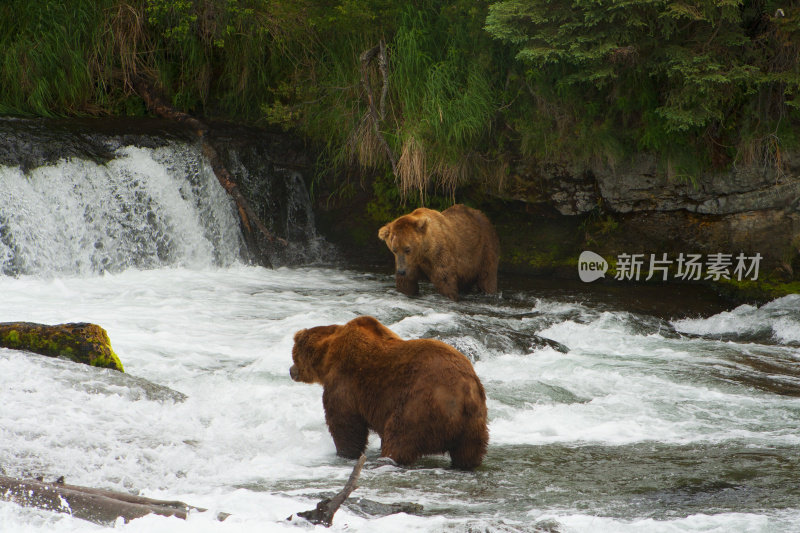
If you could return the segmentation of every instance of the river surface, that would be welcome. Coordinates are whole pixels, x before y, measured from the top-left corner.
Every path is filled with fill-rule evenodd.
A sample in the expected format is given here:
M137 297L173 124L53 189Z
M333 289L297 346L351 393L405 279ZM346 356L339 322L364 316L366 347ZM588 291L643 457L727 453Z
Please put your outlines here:
M106 328L126 374L0 348L0 473L9 476L59 478L69 483L185 502L232 515L218 523L212 513L193 513L188 521L154 516L105 527L60 514L0 502L0 532L95 532L111 527L124 532L172 532L304 531L314 528L285 519L344 487L354 462L338 458L324 421L320 387L290 380L292 336L299 329L373 315L404 338L437 337L457 347L471 359L488 395L490 446L483 465L473 473L450 470L447 456L431 456L406 469L379 462L379 438L372 434L356 497L383 503L414 502L424 506L419 513L382 516L372 507L345 506L335 515L332 531L617 532L800 532L800 295L788 296L761 306L728 307L689 288L566 285L501 275L499 296L471 295L455 303L433 293L429 284L418 299L396 293L389 267L376 272L337 266L303 266L271 270L242 264L235 209L207 175L197 171L187 185L177 177L175 154L122 146L115 161L103 165L71 160L25 173L11 167L0 167L0 321L94 322Z

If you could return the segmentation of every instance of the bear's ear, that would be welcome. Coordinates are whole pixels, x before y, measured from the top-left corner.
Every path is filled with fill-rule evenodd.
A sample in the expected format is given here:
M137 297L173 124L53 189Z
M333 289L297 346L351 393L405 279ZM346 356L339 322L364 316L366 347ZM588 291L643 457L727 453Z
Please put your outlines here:
M428 222L428 218L427 216L423 216L416 220L416 227L417 231L421 233L425 233L427 226Z
M379 233L378 231L378 236L381 240L386 241L389 235L389 229L388 224L380 228Z

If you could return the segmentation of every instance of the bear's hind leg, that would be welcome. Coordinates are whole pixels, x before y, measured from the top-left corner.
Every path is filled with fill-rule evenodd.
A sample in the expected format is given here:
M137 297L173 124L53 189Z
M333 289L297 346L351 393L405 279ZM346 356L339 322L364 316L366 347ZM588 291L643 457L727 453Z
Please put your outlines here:
M460 442L454 447L449 450L452 467L461 470L473 470L480 465L487 450L487 441L482 438L472 438L474 439L464 440Z
M381 437L381 456L390 458L400 465L410 465L422 456L422 454L419 449L419 443L412 438L408 437L409 433L401 428L394 417L386 425L385 429Z

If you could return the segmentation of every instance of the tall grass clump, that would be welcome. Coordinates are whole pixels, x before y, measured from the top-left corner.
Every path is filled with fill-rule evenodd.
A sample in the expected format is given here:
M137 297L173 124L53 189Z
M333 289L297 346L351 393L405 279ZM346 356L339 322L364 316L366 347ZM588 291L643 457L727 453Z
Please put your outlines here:
M397 159L395 180L404 197L414 196L417 202L424 203L426 195L437 191L452 195L455 188L481 172L481 168L471 164L471 154L485 150L497 105L494 74L487 66L491 64L490 50L481 47L481 42L491 44L480 28L482 18L462 4L451 5L439 2L425 2L420 5L406 5L399 14L396 31L387 42L389 58L389 89L386 115L379 125L379 132L386 140ZM368 127L360 126L358 135L351 144L360 162L387 168L388 159L383 146L375 141L375 135ZM367 112L362 103L355 112L356 118ZM371 75L373 80L381 79L377 68ZM366 100L362 88L361 101Z
M110 64L111 50L102 37L105 24L105 11L113 4L113 0L76 0L69 2L54 0L41 0L34 2L23 0L6 0L0 7L0 110L2 114L29 114L47 116L99 113L108 100L106 92L110 74L105 65Z

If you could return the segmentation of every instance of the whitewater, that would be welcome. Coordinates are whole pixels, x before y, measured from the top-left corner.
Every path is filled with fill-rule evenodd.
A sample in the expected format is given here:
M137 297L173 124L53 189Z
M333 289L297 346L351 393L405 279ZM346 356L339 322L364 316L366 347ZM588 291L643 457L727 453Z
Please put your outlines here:
M366 463L354 496L383 503L414 502L424 506L420 514L373 515L354 505L340 508L331 531L662 532L687 531L800 532L800 295L791 295L760 306L747 305L692 315L648 313L584 290L531 288L501 275L499 296L470 296L453 303L423 285L423 296L409 299L394 290L390 267L375 272L331 263L268 269L245 264L235 209L191 145L162 148L119 147L114 160L104 163L69 159L28 171L0 166L0 321L93 322L105 328L126 369L124 374L0 347L0 475L67 479L67 483L185 502L210 510L182 519L154 516L103 526L60 514L0 502L0 532L90 532L111 529L129 532L325 531L287 518L342 488L354 463L338 457L324 421L320 387L293 382L288 375L294 331L372 314L403 338L436 337L455 346L471 358L488 394L490 445L483 466L473 473L450 470L447 456L431 456L407 469L379 462L379 437L371 434ZM562 343L566 351L539 341L541 337ZM232 514L224 523L214 519L218 511Z

